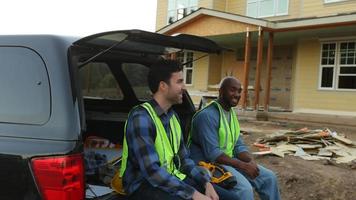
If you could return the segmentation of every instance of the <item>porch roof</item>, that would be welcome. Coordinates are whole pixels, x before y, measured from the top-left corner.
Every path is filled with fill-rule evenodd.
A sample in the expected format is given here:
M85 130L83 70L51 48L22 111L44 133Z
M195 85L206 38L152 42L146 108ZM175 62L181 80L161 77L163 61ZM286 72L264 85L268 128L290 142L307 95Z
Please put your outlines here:
M203 8L201 8L189 15L171 24L166 26L161 29L157 30L158 33L168 34L173 33L177 33L181 28L187 29L186 27L192 24L196 25L197 22L202 21L201 18L207 18L209 19L214 18L216 22L228 22L232 25L237 26L237 24L245 24L245 32L247 27L252 28L248 31L253 31L257 29L256 27L260 27L266 30L276 32L280 32L294 30L302 30L313 29L323 27L332 27L348 25L356 25L356 12L350 13L343 13L334 15L319 17L300 18L276 21L270 21L262 19L258 19L246 16ZM212 27L210 23L206 23L205 29L212 29L216 31L209 31L217 35L226 34L226 26L221 29L217 29L221 26L215 26L216 24ZM200 35L204 36L204 33L200 33ZM243 32L242 30L237 32Z
M356 13L351 13L322 17L314 17L299 19L294 19L275 21L271 22L263 19L257 19L245 16L202 8L178 21L163 28L156 32L171 35L178 33L183 33L196 35L206 37L213 40L224 47L235 49L237 47L243 47L244 45L247 30L252 33L258 32L260 26L262 30L276 33L274 43L276 45L289 45L294 43L301 38L317 38L321 40L339 37L347 37L351 35L356 35ZM257 45L258 34L251 34L252 47ZM264 43L267 43L268 37L265 33L264 39Z

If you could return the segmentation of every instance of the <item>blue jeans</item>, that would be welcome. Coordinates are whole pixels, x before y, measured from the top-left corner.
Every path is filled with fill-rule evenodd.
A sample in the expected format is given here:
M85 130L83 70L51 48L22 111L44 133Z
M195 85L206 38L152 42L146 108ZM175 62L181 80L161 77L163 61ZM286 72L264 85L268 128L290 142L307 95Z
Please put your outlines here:
M229 191L235 195L230 199L243 200L253 200L254 198L253 187L259 195L262 200L280 200L280 197L276 175L270 170L262 166L258 165L259 171L259 176L252 180L243 172L230 166L222 165L235 176L237 180L237 185ZM227 199L223 196L218 196L222 199Z
M144 199L155 200L183 200L183 199L177 196L175 196L164 191L156 187L153 187L149 182L145 181L144 181L138 189L133 194L128 197L129 200L140 200ZM235 194L230 191L227 190L214 184L213 185L219 197L219 200L231 200L235 199ZM197 184L194 180L190 178L187 178L183 181L185 182L195 188L195 189L203 194L205 193L205 189L201 186Z
M236 199L235 196L235 194L230 191L219 186L215 184L213 184L213 186L215 190L219 197L219 200L232 200ZM197 184L194 180L190 178L186 178L184 181L185 182L196 189L198 191L203 194L205 194L205 190L202 186Z

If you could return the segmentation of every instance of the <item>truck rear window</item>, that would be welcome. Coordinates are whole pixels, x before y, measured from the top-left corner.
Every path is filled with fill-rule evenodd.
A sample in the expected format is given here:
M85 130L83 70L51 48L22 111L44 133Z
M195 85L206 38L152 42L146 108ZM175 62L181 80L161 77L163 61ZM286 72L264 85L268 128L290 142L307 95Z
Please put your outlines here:
M149 88L148 83L147 77L149 70L150 69L146 66L141 64L135 63L122 63L122 69L130 83L131 86L138 100L144 101L148 100L152 98L152 94Z
M115 100L122 100L124 96L116 80L109 67L106 63L98 62L93 62L95 63L90 63L82 67L79 72L80 76L82 92L83 96L89 97L100 98Z

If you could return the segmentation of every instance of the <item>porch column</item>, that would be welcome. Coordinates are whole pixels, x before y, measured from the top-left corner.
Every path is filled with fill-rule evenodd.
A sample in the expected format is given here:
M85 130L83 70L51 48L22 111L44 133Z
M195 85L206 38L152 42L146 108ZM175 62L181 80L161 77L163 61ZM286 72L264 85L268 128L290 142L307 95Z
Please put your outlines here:
M262 62L263 52L263 32L261 28L262 27L259 27L258 38L257 59L256 68L255 84L254 88L255 96L254 106L254 110L258 110L259 106L259 102L260 84L260 78Z
M247 27L246 34L245 46L244 65L244 71L243 86L242 101L243 99L242 105L243 109L246 109L247 103L248 94L248 90L249 80L248 81L249 75L250 58L251 46L251 33L250 33L248 28Z
M266 88L264 104L264 111L267 112L268 112L269 108L269 104L271 85L271 74L272 68L273 50L273 46L274 34L275 33L271 32L269 34L268 46L267 59L267 71Z

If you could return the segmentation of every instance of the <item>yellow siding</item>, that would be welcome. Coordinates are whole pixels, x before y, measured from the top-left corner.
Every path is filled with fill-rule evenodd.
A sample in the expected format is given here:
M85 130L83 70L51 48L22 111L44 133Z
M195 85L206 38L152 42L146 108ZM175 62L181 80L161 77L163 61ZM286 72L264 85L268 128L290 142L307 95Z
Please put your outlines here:
M226 0L214 0L213 3L213 9L215 10L222 11L224 12L226 8Z
M257 30L257 27L252 25L242 23L224 19L219 18L210 16L203 16L189 23L168 32L166 34L170 35L174 33L184 33L196 35L201 36L209 36L226 34L230 34L242 32L245 32L247 26L252 31ZM213 24L214 26L211 25Z
M355 12L356 10L356 1L352 0L350 0L342 2L334 3L324 4L322 0L310 0L306 1L304 0L303 8L303 17L320 16L324 16L334 14L351 12Z
M205 57L198 60L194 63L193 78L193 86L187 89L199 90L201 90L203 91L207 90L208 82L209 61L209 57ZM194 52L194 58L197 58L203 55L203 53Z
M224 57L220 54L221 55L210 55L209 58L209 68L208 81L208 85L214 85L219 83L221 78L222 62L222 57Z
M157 5L156 22L156 30L158 30L162 28L167 25L167 17L168 1L166 0L157 0Z
M221 71L221 78L225 77L226 76L234 76L241 80L242 80L243 76L243 61L237 61L236 58L235 52L226 52L224 53L223 54L222 66Z
M225 52L223 55L223 62L222 69L221 73L222 77L229 76L234 76L241 80L243 79L243 61L237 61L236 58L235 52Z
M198 7L200 7L212 9L213 1L214 0L199 0L198 3Z
M193 102L196 106L199 105L200 102L202 97L198 95L194 95L190 94L190 96Z
M330 110L328 111L341 111L356 112L356 92L334 91L328 91L318 90L319 69L320 51L320 42L316 39L311 39L298 42L297 53L296 70L294 90L294 110L303 109Z
M293 49L292 58L293 58L292 65L291 82L290 99L290 108L294 108L295 103L295 99L296 95L295 88L297 87L296 78L297 58L296 60L298 54L297 49L294 45Z
M242 61L237 61L236 58L236 52L225 52L223 55L223 61L220 81L223 77L228 76L233 76L237 78L242 82L243 78L244 68L243 69L244 62ZM240 105L242 102L243 101L240 101Z
M244 15L246 14L245 9L246 11L246 0L226 0L226 12L242 15Z

